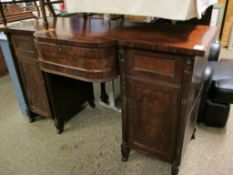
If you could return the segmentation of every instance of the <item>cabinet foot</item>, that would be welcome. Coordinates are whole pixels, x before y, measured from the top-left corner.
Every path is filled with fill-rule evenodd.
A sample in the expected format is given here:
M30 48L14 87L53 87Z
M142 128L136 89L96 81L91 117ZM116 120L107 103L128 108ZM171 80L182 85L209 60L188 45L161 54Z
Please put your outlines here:
M120 160L125 161L127 161L129 156L130 150L130 148L128 144L126 143L122 143L121 145L121 149L122 159Z
M57 134L61 134L64 130L64 122L62 121L60 121L56 119L54 121L55 126L57 130Z
M89 100L88 103L90 106L90 107L95 108L96 106L94 100Z
M175 165L172 165L172 170L171 174L174 175L178 175L179 170L179 166Z
M191 140L194 140L196 137L196 128L194 128L193 135L192 133Z
M36 114L35 114L31 112L30 111L28 116L29 118L29 122L32 123L36 120Z

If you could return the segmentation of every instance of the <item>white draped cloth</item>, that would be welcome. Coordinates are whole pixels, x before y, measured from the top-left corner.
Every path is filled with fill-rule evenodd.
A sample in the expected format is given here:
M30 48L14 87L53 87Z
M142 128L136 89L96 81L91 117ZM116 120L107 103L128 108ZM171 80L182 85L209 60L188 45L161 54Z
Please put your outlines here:
M163 18L175 20L187 20L196 17L201 19L202 14L209 6L214 4L218 2L218 0L66 0L66 4L67 12L72 13L80 12L95 13L118 14L126 15L145 16L150 16Z

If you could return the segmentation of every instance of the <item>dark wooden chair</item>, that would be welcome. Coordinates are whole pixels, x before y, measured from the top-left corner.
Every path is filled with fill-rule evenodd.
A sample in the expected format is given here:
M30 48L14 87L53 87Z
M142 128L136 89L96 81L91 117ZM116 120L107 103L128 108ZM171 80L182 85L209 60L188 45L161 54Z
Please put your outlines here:
M41 13L42 11L42 15L44 22L45 26L45 28L48 24L46 16L45 6L47 6L50 13L53 17L56 17L57 15L52 5L53 4L58 3L62 3L65 1L61 0L53 1L49 0L15 0L4 2L6 1L3 2L0 0L0 11L1 19L0 23L1 23L5 25L9 22L17 21L19 20L31 18L35 18L37 16L34 16L32 12L36 10L38 14L37 17L41 17L40 11ZM23 9L16 5L19 3L26 3L27 5L31 3L34 5L27 6ZM38 1L40 2L40 8L38 7L37 2Z
M17 1L13 0L14 1L1 2L0 0L0 13L1 17L0 19L0 23L6 25L8 21L9 22L17 21L25 19L34 18L37 16L33 15L33 11L38 11L38 16L40 16L40 11L36 3L36 0L21 0ZM16 4L19 3L25 3L28 2L33 2L34 5L29 8L27 6L24 8L22 8Z

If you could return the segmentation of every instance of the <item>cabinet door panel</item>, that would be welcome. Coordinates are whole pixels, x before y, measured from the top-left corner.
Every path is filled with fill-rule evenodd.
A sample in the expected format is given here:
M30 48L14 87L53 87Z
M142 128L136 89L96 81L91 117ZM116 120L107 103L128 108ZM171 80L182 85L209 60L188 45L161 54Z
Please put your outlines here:
M27 97L30 108L32 111L46 117L48 117L50 113L48 100L47 97L46 90L44 82L42 73L39 68L37 62L32 59L26 58L22 59L19 59L19 66L23 81L23 82Z
M165 53L161 53L138 50L136 50L132 49L128 51L127 60L127 74L131 76L136 76L139 78L141 78L149 80L154 80L166 82L174 84L178 84L180 83L182 78L182 74L181 70L183 69L182 64L183 66L182 61L183 63L182 57Z
M34 54L35 52L35 48L33 40L33 37L29 35L20 35L14 34L16 35L11 35L13 36L12 39L12 40L14 47L15 50L19 50L30 53ZM36 56L35 59L37 59Z
M152 83L130 79L128 81L128 88L131 89L128 95L128 113L130 125L129 130L129 136L131 145L139 150L139 151L153 154L165 160L170 161L173 159L173 155L175 147L176 132L178 123L178 110L179 102L178 96L179 98L180 89L172 87L164 86Z

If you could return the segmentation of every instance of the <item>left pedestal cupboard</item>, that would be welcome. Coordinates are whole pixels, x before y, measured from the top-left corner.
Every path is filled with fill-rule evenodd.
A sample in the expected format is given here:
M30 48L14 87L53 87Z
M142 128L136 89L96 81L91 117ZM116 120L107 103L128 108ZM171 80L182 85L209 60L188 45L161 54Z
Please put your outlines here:
M47 90L44 78L44 76L39 67L37 51L35 47L34 42L33 32L27 31L29 32L19 32L10 31L6 33L9 41L10 46L12 50L14 62L15 62L16 68L20 76L21 82L28 107L28 115L31 121L34 121L36 115L47 117L51 117L51 111L48 98Z
M28 108L27 114L31 122L33 122L37 116L45 117L54 119L54 122L57 129L58 133L62 132L64 128L64 122L81 110L84 103L88 101L93 102L94 97L93 94L93 87L91 83L82 82L69 78L65 78L51 74L42 72L40 68L39 62L39 58L37 50L35 46L34 39L34 32L43 29L43 24L35 20L27 23L24 27L27 29L22 29L16 24L17 28L14 28L14 24L5 31L8 38L11 51L12 51L13 59L20 81L26 101Z

